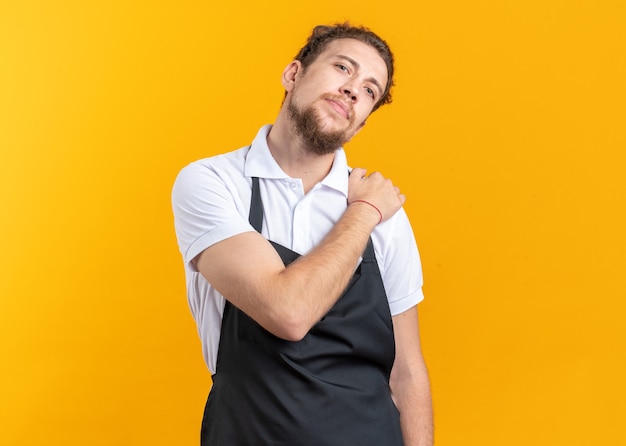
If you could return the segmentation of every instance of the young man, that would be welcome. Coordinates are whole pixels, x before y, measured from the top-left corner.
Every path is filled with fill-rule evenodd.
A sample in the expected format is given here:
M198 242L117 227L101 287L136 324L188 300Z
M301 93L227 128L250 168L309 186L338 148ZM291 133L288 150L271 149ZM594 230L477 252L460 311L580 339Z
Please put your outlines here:
M389 91L393 83L393 57L385 42L366 28L344 24L316 27L305 46L283 72L282 83L287 94L273 126L263 126L250 146L190 164L180 172L173 189L173 205L178 242L185 262L189 304L199 330L204 356L214 381L206 406L202 428L202 445L377 446L432 445L432 421L429 382L420 346L416 304L423 299L420 259L409 221L401 207L406 199L390 181L377 172L367 175L364 169L349 170L342 145L358 133L373 110L390 101Z

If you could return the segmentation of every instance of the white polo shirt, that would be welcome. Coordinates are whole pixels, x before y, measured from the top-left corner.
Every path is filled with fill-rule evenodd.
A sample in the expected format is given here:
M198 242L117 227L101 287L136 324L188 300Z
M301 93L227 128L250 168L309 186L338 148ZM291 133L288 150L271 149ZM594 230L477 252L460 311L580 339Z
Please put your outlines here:
M319 243L345 211L347 203L349 169L343 149L337 150L331 172L305 196L301 179L289 177L275 161L269 150L266 139L271 126L267 125L260 129L251 146L191 163L181 170L174 184L172 198L176 232L179 248L184 259L188 302L201 338L204 358L211 373L215 372L221 327L221 321L225 302L224 297L213 288L196 269L192 260L205 249L222 240L247 231L254 231L248 220L251 197L252 177L258 177L264 210L263 236L303 255ZM412 307L422 300L422 271L418 250L406 212L402 209L392 217L376 227L371 237L392 315L396 315Z

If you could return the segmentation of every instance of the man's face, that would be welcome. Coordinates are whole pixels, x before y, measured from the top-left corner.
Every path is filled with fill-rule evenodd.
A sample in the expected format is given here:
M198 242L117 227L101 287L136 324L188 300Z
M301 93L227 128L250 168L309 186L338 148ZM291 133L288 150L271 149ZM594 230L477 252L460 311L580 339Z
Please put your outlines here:
M287 110L295 130L316 154L332 153L340 146L351 139L360 129L385 90L387 78L386 64L374 48L355 39L340 39L331 42L323 52L303 71L298 61L289 65L295 70L292 83L285 85L289 93L286 102Z

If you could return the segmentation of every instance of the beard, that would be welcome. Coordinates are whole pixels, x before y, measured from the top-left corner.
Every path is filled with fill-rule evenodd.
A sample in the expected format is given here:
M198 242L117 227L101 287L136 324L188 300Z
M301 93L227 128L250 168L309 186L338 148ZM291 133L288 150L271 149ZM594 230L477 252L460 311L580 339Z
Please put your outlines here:
M333 153L345 143L350 140L349 130L324 130L322 127L322 119L316 109L311 105L303 109L299 109L294 103L292 99L287 105L287 110L296 134L305 142L309 151L318 155L325 155ZM349 124L348 128L352 127Z

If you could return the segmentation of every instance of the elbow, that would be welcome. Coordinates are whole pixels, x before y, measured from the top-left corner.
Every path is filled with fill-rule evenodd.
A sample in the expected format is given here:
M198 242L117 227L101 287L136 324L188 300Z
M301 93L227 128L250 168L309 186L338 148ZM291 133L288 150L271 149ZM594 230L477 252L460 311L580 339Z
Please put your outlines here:
M242 309L246 313L266 330L275 336L283 340L291 342L297 342L302 340L307 334L316 321L312 321L311 311L310 308L293 298L285 292L274 292L270 294L271 287L270 285L263 287L263 292L255 295L243 302L250 304Z
M307 335L311 327L308 321L299 314L289 314L285 312L277 319L274 328L269 330L272 334L284 340L292 342L299 342Z
M283 334L282 339L292 342L298 342L304 339L304 338L308 332L308 330L292 330L288 331Z

